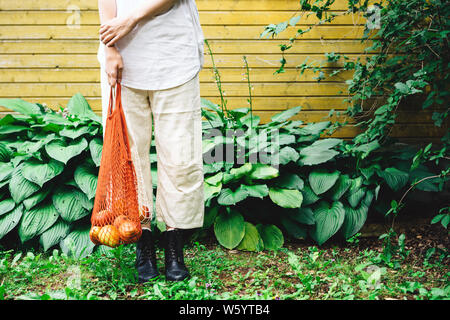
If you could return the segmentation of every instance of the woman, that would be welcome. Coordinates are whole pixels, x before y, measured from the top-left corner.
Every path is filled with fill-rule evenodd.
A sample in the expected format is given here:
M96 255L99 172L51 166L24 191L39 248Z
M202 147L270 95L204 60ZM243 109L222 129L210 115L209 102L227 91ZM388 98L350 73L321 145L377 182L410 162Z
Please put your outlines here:
M110 87L120 82L122 89L122 101L133 158L138 176L138 185L141 192L139 202L149 208L151 213L156 211L156 218L165 223L164 242L166 279L176 281L184 280L189 274L184 262L181 230L201 227L203 223L204 209L203 186L202 133L199 80L199 73L203 66L203 36L195 0L98 0L101 26L99 30L100 42L98 53L101 75L103 125L105 129ZM154 240L152 236L150 218L142 224L143 232L136 248L136 264L139 282L145 282L158 276ZM149 153L152 136L152 117L154 124L154 131L157 156L157 191L154 210Z

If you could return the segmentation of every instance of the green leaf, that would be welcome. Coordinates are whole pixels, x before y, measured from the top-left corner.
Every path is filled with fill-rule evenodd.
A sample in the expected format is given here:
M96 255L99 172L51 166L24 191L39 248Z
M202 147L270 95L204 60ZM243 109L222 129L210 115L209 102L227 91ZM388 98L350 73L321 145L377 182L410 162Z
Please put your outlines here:
M205 213L204 217L203 228L208 229L212 226L219 212L219 206L212 206L214 207L205 208Z
M24 205L20 204L15 209L8 213L4 215L0 216L0 239L1 239L8 233L13 229L14 229L19 222L22 216L23 212L23 206Z
M16 204L13 199L7 198L9 199L7 199L0 201L0 216L5 214L11 211L15 208Z
M53 204L56 209L63 220L69 223L76 221L90 214L90 211L86 210L78 199L74 194L78 193L82 194L82 192L69 187L60 187L53 193L52 198Z
M345 217L345 209L342 203L337 201L332 203L331 206L325 201L322 200L313 208L316 224L314 229L311 229L310 236L320 245L321 245L334 235L341 227L344 221Z
M252 167L253 167L249 177L252 179L272 179L278 176L279 175L279 171L275 168L269 165L260 163L254 163Z
M228 249L232 249L238 245L242 240L245 234L245 228L244 219L241 214L237 211L233 209L229 209L228 212L222 213L217 216L214 224L214 232L219 243L223 246Z
M97 185L98 174L96 168L91 165L87 163L83 163L76 168L74 172L74 179L79 188L85 193L89 200L94 198L96 193Z
M27 126L19 125L2 125L0 128L0 135L3 134L17 133L20 132L25 131L31 129Z
M88 146L88 144L85 138L82 138L77 140L72 141L68 144L65 140L57 140L53 141L45 146L45 150L50 157L61 162L65 164L71 159L76 156L82 153Z
M77 259L83 258L91 254L95 246L90 239L89 234L90 230L90 226L84 226L86 227L81 227L74 230L67 235L60 243L61 250L68 256L72 256Z
M303 205L309 205L314 203L320 199L322 199L317 195L316 195L312 189L307 184L303 187L302 191L303 199Z
M408 173L397 169L393 167L389 168L388 168L383 171L377 171L377 173L389 186L392 190L397 191L398 191L406 185L408 181L409 175Z
M23 243L42 233L52 226L56 221L59 215L52 203L48 203L42 204L42 203L30 210L24 212L18 231L20 239Z
M247 185L241 184L241 188L247 191L248 196L261 198L261 199L269 194L269 189L266 184L252 185Z
M279 249L283 246L284 242L284 238L282 233L280 229L274 225L266 225L258 224L256 227L263 241L264 247L264 249L271 250L275 250Z
M293 162L295 162L299 159L299 155L296 150L289 146L284 146L279 152L279 163L280 163L284 165L292 161Z
M295 210L289 210L289 217L294 220L300 223L308 225L314 225L316 221L315 222L314 214L313 210L309 207L301 207Z
M67 109L69 110L69 113L76 116L80 119L89 119L95 121L99 123L102 123L102 118L94 113L87 101L81 93L76 93L69 101L67 105Z
M26 210L29 210L36 205L44 200L45 198L52 190L53 189L49 188L48 189L37 192L23 201L22 203L24 204Z
M338 178L336 182L333 186L328 192L332 201L338 201L345 193L350 187L352 185L352 181L348 175L347 174L343 174L338 177Z
M354 208L356 208L360 202L363 197L365 196L366 192L366 188L362 188L357 191L349 195L347 199L350 205Z
M8 163L0 162L0 181L4 181L8 179L10 179L11 175L14 170L14 166L10 163Z
M368 207L363 200L357 208L353 208L348 206L344 206L345 210L345 218L342 227L341 231L346 240L356 234L363 226L367 218L368 211Z
M328 172L327 170L323 169L319 169L312 171L309 175L308 179L311 187L315 194L319 195L327 191L333 187L340 175L339 171Z
M44 252L58 243L67 236L70 230L70 225L62 220L58 220L55 224L40 235L40 237L39 241L42 246L44 250Z
M23 163L22 173L23 177L32 182L38 185L42 188L43 184L48 181L52 179L63 172L64 167L63 163L52 159L47 163L43 163L35 159L29 159Z
M278 205L285 208L297 208L301 206L303 198L303 196L301 192L297 190L285 189L270 187L269 190L269 196L272 201Z
M276 114L271 117L271 120L274 122L283 122L289 119L293 116L297 114L301 110L301 106L296 106L298 107L293 107L291 108Z
M0 161L3 162L9 162L12 155L12 151L7 145L2 142L0 142Z
M222 184L221 183L216 186L215 185L211 185L205 182L204 185L204 200L206 201L212 197L219 194L222 188Z
M324 149L321 147L306 147L302 149L301 149L299 153L300 157L299 162L304 165L310 165L308 166L324 163L332 159L337 155L339 154L339 152L334 150L328 149Z
M252 171L252 164L250 163L245 163L245 164L237 168L234 168L230 169L230 174L233 175L233 180L237 180L246 175Z
M18 98L12 99L10 99L0 98L0 106L3 106L9 109L28 116L42 114L41 110L38 105L23 100Z
M319 135L326 129L331 125L331 121L322 121L324 122L311 123L299 129L299 133L302 135Z
M307 235L307 229L306 227L299 224L294 220L289 217L282 217L281 219L281 223L286 230L289 235L296 239L305 239Z
M90 127L86 126L82 126L74 128L69 127L65 126L64 129L59 132L60 135L66 137L70 138L74 140L88 133L90 133Z
M287 172L289 173L282 173L279 177L275 179L274 184L278 187L286 189L302 190L304 186L304 182L297 174L291 173Z
M257 229L254 225L248 222L244 222L245 228L245 232L244 236L242 240L236 248L236 249L241 250L248 251L252 251L256 252L264 250L264 246L262 238L261 238Z
M90 152L92 159L97 167L99 167L101 162L101 158L103 145L103 140L97 136L90 141L89 146Z
M248 197L248 193L244 187L243 189L240 185L235 191L229 188L222 189L217 199L218 203L225 206L230 205L235 205L236 203L241 201Z
M27 198L40 189L39 185L35 184L36 183L31 182L23 177L21 172L22 164L21 164L15 168L12 175L11 179L9 183L9 189L11 196L16 203L20 203Z

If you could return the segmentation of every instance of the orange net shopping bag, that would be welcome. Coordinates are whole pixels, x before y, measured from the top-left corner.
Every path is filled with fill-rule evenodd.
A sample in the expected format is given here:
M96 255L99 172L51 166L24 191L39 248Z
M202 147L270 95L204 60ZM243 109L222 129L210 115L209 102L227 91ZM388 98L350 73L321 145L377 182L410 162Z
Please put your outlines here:
M115 247L121 244L137 242L142 233L138 195L138 182L131 154L127 128L121 100L121 85L117 82L115 90L115 107L113 111L113 86L111 89L100 165L96 192L91 220L90 238L93 243L105 245L111 247Z

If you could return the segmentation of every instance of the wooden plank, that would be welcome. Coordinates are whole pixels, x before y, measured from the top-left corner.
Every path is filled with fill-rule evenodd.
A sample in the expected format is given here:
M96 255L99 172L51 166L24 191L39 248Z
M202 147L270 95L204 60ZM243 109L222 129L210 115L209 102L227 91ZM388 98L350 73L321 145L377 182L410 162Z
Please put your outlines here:
M211 25L266 25L288 21L292 18L294 14L299 15L292 11L200 11L199 14L200 21L202 26ZM64 25L75 23L69 18L75 15L74 11L45 11L26 10L22 11L0 11L0 25ZM328 13L338 15L328 25L360 25L366 23L366 19L361 13L355 14L344 14L335 10ZM99 25L99 15L97 11L79 11L75 14L79 14L79 23L82 25ZM315 15L311 15L303 14L296 26L317 24L319 21Z
M27 83L3 83L0 88L0 96L5 97L10 97L55 96L71 96L77 92L81 92L87 96L96 96L100 95L100 86L89 83L35 83L31 86ZM303 96L307 97L312 95L319 96L334 96L342 94L346 95L347 85L340 83L253 83L252 96ZM243 84L237 83L222 83L222 89L225 96L248 96L248 90ZM213 96L218 93L217 86L213 83L203 83L201 87L201 96Z
M286 0L279 0L275 1L271 0L222 0L218 1L204 0L196 0L196 4L199 11L206 10L214 10L237 11L241 10L248 11L258 11L262 10L266 11L275 10L291 10L295 11L299 10L300 6L298 1ZM4 0L0 0L0 10L66 10L70 6L77 7L81 10L97 10L97 1L87 0L24 0L18 1ZM331 10L348 10L347 1L343 0L336 0L330 7ZM376 3L373 0L368 3L371 4Z
M59 25L55 26L41 26L43 25L33 26L28 25L20 26L14 26L9 25L0 27L0 39L41 39L45 40L54 39L78 39L99 40L98 26L87 26L83 25L78 28L71 28ZM264 26L241 26L228 25L224 26L202 26L205 39L248 39L259 40L270 39L271 37L267 35L263 38L260 37L264 30ZM362 38L364 31L364 27L360 26L334 26L322 25L314 28L297 39L321 39L325 40L332 39L340 39L345 40ZM296 35L297 28L290 28L274 37L279 40L288 40Z
M100 69L96 68L88 69L79 68L69 69L56 68L52 69L9 69L5 68L0 70L0 83L5 83L12 82L16 83L21 82L100 82ZM319 75L311 70L306 70L301 76L300 71L292 68L286 69L284 73L274 75L272 69L264 68L256 68L252 67L250 71L250 79L251 83L262 82L288 82L297 81L301 82L310 81L316 81L315 78ZM244 68L225 68L218 71L222 82L240 82L243 86L247 86L247 80ZM325 82L341 82L352 77L353 71L345 71L333 77L327 77L335 70L327 68L324 72L327 78ZM200 72L200 82L214 82L213 68L203 68Z
M27 54L17 55L7 54L1 55L0 64L0 68L98 68L99 64L96 54L75 54L71 55L65 54L55 54L41 55ZM311 66L318 66L334 68L341 67L346 63L342 59L336 62L328 62L326 56L315 54L290 54L285 56L286 61L285 68L294 68L298 65L304 63L308 58L307 63ZM250 68L270 68L276 71L280 66L281 54L247 54L247 61ZM213 55L215 66L219 69L233 67L244 67L243 57L238 54L225 54ZM369 57L372 55L366 55L348 54L349 61L355 61L359 58ZM212 61L209 57L205 57L204 68L212 68Z
M61 54L72 54L85 53L96 54L99 46L99 40L37 40L33 39L25 40L19 40L11 39L9 40L0 40L0 54L32 53L37 54L52 54L56 53ZM283 42L277 39L253 40L238 40L217 39L208 41L213 54L229 53L245 55L250 54L281 54L280 46ZM292 54L296 53L300 54L321 53L330 52L346 54L353 53L363 53L364 49L374 44L372 40L362 43L358 40L330 40L326 41L316 40L297 40L289 50L285 51L286 54ZM204 43L204 50L205 54L209 54L208 46Z

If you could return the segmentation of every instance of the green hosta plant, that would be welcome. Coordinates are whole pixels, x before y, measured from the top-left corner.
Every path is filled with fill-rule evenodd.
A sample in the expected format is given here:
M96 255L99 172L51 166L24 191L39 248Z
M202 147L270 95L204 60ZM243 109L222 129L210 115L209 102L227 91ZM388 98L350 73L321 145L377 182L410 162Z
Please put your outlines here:
M17 232L19 239L23 244L33 241L39 242L46 251L58 243L67 252L76 255L89 254L93 247L84 245L90 242L88 237L89 215L92 209L96 188L98 169L100 164L102 145L102 129L101 118L95 114L81 94L76 94L69 101L67 107L56 112L38 103L30 103L20 99L0 99L0 105L20 114L8 114L0 119L0 240L11 232ZM72 245L68 245L69 239Z

